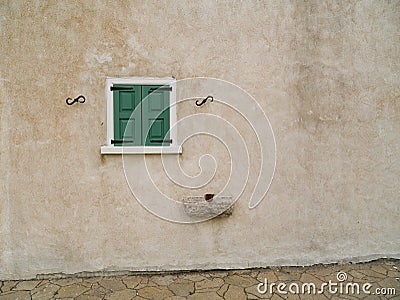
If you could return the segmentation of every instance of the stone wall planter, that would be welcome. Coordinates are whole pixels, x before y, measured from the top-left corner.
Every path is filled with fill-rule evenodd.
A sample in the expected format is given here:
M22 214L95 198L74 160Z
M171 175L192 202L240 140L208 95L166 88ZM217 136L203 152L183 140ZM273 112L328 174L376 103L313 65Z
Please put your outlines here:
M190 216L195 217L209 217L207 218L216 217L223 217L230 216L233 211L233 200L231 196L221 196L213 197L211 201L206 201L204 196L191 196L183 199L184 209L185 213Z

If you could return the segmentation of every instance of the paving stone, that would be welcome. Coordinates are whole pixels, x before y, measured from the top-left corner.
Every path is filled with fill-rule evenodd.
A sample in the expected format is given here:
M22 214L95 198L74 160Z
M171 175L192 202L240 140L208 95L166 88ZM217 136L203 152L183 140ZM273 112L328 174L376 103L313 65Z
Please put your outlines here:
M275 275L278 277L278 281L292 281L296 280L296 276L293 276L291 273L280 271L276 272L275 271Z
M254 278L258 278L257 277L260 272L260 269L253 269L249 275Z
M276 294L275 294L271 296L273 297L269 298L272 300L278 300L285 299Z
M18 282L18 283L13 290L14 290L23 291L21 290L29 291L35 288L40 282L40 280L31 280L27 281L22 281Z
M217 290L217 294L222 297L223 297L226 292L228 289L229 285L225 283L224 286L223 284L219 290Z
M177 276L179 277L177 278L188 279L192 281L196 281L194 282L201 281L206 279L208 278L203 275L201 275L197 273L185 273Z
M83 294L79 296L75 299L80 300L101 300L104 298L102 297L95 296L93 295L89 295Z
M370 295L362 299L365 300L374 300L381 299L385 299L385 297L382 297L374 295Z
M282 267L280 271L281 273L285 273L290 274L291 278L292 278L295 280L299 280L302 274L305 273L306 268L304 267Z
M93 284L86 281L82 281L78 284L82 284L81 285L86 287L91 288L91 287Z
M152 276L150 280L158 285L164 285L166 286L170 284L176 280L177 278L177 276L175 275L162 275L158 276Z
M225 283L231 284L232 285L244 287L248 287L252 285L256 284L259 282L257 280L253 278L248 275L232 275L224 278Z
M194 293L195 284L191 281L186 279L179 279L169 285L168 286L169 290L171 290L175 295L180 296L187 296Z
M246 295L244 291L243 287L239 287L234 285L230 285L227 291L224 296L225 299L236 300L246 300Z
M241 270L236 270L230 271L234 274L239 275L248 275L252 272L251 271L250 269L243 269Z
M51 280L42 280L37 286L36 288L38 288L45 285L52 284L50 281Z
M129 277L124 277L122 280L125 285L129 288L132 289L138 286L142 279L142 277L138 276L127 276Z
M205 293L196 293L188 296L187 299L194 300L218 300L225 299L221 297L215 292L207 292Z
M260 297L263 295L259 293L257 288L258 286L258 284L257 284L249 287L247 287L245 288L245 292L251 294L255 295L259 297ZM268 294L268 290L266 294L267 296Z
M250 300L257 300L262 298L256 296L252 294L246 294L247 299Z
M155 300L160 299L164 299L168 297L173 296L173 293L165 287L161 288L162 287L147 287L143 288L138 291L138 295L144 298Z
M292 280L300 280L301 276L305 273L295 272L294 273L290 273L290 274L292 278ZM314 276L318 278L318 276L316 275L312 275ZM321 280L320 278L319 280Z
M79 284L71 284L73 285L64 286L59 289L56 295L57 298L66 298L68 297L73 298L78 296L84 293L89 290L89 288L81 285Z
M349 270L348 273L349 274L354 278L357 279L363 279L366 275L357 271L358 270Z
M149 277L141 276L141 283L144 284L148 284L149 282Z
M17 285L18 281L5 281L3 282L2 291L3 293L7 292L11 290Z
M214 278L210 279L206 279L195 283L195 289L198 290L205 290L203 289L211 290L209 289L217 291L224 283L224 280L220 278Z
M323 281L311 274L305 273L300 277L300 281L303 283L313 283L317 287L321 286L324 282L325 281Z
M147 277L142 276L142 278L140 282L135 288L135 289L139 289L150 286L155 287L159 286L158 285Z
M378 283L380 287L389 288L396 288L396 290L400 291L400 282L394 278L393 278L388 277L384 279L379 281Z
M105 299L110 300L129 300L137 296L137 291L128 289L123 290L114 292L111 294L106 296Z
M31 298L30 292L28 291L10 291L10 292L3 294L0 295L0 300L30 300Z
M151 285L147 284L145 284L141 283L136 286L135 289L139 290L144 288L147 287L151 286L154 287L158 287L158 285L156 285L156 284L152 282L152 283Z
M36 299L40 300L49 299L53 298L57 293L57 292L60 288L60 287L52 283L48 282L42 285L41 284L31 291L32 296L32 300L36 300Z
M396 278L400 278L400 272L396 270L395 271L391 270L389 270L387 276L390 277Z
M279 294L280 297L284 299L291 300L300 300L301 298L301 296L300 295L288 293L289 294ZM303 295L308 297L304 298L308 300L313 299L320 299L318 298L313 298L313 295Z
M257 280L260 282L264 282L265 277L269 283L273 282L277 282L278 280L278 278L273 270L269 270L267 271L260 271L258 275L257 276Z
M350 295L334 295L329 299L334 300L340 300L347 299L345 300L360 299L365 299L363 298L356 298ZM375 299L380 299L376 297ZM361 297L365 297L364 295Z
M51 282L58 285L63 287L66 286L82 282L82 279L78 278L62 278L64 279L51 280Z
M338 271L336 268L334 270L332 267L328 266L320 266L316 268L312 267L305 268L305 272L312 275L317 276L325 277L332 276L333 273L335 277Z
M335 277L338 271L343 271L344 266L342 265L315 265L317 266L306 267L304 268L304 272L315 275L326 276L328 276L334 274Z
M376 265L371 268L372 270L385 276L387 275L387 273L388 269L383 266L379 265Z
M384 278L387 276L370 269L360 269L359 272L362 273L368 277L373 278Z
M112 278L102 278L99 282L98 280L99 285L111 291L116 291L126 289L126 287L125 285L120 278L116 277Z
M89 278L84 278L83 281L86 282L90 283L92 284L97 282L103 278L101 277L87 277Z
M97 297L102 298L110 291L96 283L93 283L91 289L84 293L84 295Z
M225 277L229 275L229 272L225 271L214 271L210 274L212 278L213 277L217 277L221 278Z
M184 300L188 299L186 297L178 296L173 296L165 298L165 300Z
M329 300L329 297L328 296L323 294L311 295L304 295L300 294L299 297L302 300L308 300L312 299L319 300ZM349 300L351 299L346 299Z

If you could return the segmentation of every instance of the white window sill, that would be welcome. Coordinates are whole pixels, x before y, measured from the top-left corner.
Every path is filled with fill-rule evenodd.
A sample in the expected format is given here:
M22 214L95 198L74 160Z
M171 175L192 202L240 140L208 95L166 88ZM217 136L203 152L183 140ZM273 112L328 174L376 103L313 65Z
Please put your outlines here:
M142 147L138 146L132 147L127 146L123 147L121 146L117 147L113 146L102 146L101 149L101 154L181 154L182 152L182 146L178 146L158 147L150 147L152 146Z

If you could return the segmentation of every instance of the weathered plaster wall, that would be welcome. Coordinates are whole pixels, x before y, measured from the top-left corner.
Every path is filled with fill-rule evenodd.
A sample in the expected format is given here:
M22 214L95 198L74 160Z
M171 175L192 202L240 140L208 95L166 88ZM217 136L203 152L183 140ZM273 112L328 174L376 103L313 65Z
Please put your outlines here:
M400 257L399 185L400 171L400 31L400 1L243 1L21 1L11 0L0 2L0 164L0 278L29 278L41 273L111 270L141 270L262 266L278 264L308 264L346 260L363 260L383 256ZM101 156L99 149L105 140L106 104L104 90L106 76L174 76L179 79L198 76L210 76L233 82L246 90L258 100L269 117L275 133L277 145L277 169L273 184L265 200L254 210L246 209L250 188L246 189L231 217L190 225L180 225L164 221L149 213L134 201L125 180L120 156ZM184 148L187 154L181 158L184 167L197 166L198 156L194 154L199 142L191 141ZM80 94L87 96L86 104L67 107L64 98ZM255 184L255 176L251 174L250 184ZM204 142L202 150L211 151Z

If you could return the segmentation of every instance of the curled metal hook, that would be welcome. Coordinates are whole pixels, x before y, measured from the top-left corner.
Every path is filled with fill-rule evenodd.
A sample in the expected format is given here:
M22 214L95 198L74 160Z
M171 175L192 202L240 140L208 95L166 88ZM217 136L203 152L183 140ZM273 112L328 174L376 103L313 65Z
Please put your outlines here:
M80 103L84 103L86 99L83 95L82 95L78 96L78 97L74 99L70 98L70 97L66 99L66 103L67 105L71 105L78 102Z
M198 101L200 100L196 100L196 105L199 106L203 105L207 100L210 100L211 103L213 100L213 96L207 96L207 97L203 99L200 103Z

